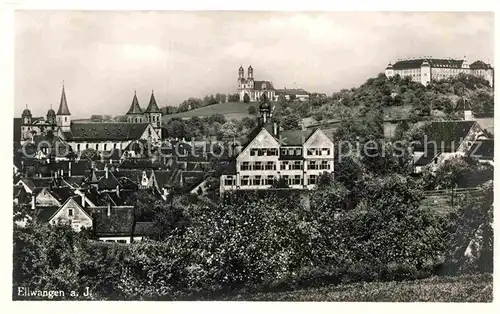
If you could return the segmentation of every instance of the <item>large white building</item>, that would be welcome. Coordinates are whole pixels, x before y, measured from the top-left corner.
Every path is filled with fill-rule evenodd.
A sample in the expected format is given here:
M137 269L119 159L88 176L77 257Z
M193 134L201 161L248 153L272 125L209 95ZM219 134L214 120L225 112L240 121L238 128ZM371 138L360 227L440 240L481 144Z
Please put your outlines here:
M220 193L230 190L259 189L268 189L277 181L281 179L285 181L290 188L299 189L309 189L314 187L317 183L320 175L324 172L334 173L334 145L332 140L320 129L306 131L300 130L294 130L280 131L278 125L271 120L271 108L268 102L260 105L261 118L258 126L249 134L247 143L233 161L227 165L220 179Z
M457 59L447 58L449 59L422 58L399 60L393 64L389 63L385 70L385 75L388 77L392 77L396 75L403 77L410 77L413 81L422 83L424 86L435 80L439 80L456 76L462 73L468 74L483 78L489 82L492 87L494 83L494 73L492 65L479 60L469 64L466 58L463 59Z

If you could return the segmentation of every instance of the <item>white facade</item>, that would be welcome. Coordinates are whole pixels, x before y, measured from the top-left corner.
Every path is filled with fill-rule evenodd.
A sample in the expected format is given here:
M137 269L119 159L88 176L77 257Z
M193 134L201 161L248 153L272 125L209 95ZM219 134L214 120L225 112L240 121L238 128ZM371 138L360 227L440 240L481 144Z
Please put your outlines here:
M334 173L334 143L318 128L302 145L290 146L284 146L279 143L275 136L263 127L260 132L236 158L235 173L222 174L220 182L220 192L241 189L269 189L276 180L284 179L290 188L299 189L310 189L315 186L320 175L324 172Z
M410 77L412 81L419 82L426 85L435 80L440 80L457 76L461 73L472 75L483 78L489 82L490 86L493 86L494 78L493 68L489 65L481 61L477 61L471 64L465 58L460 60L454 59L423 59L405 60L399 61L394 64L390 64L386 67L385 72L386 77L392 77L396 75L403 77Z

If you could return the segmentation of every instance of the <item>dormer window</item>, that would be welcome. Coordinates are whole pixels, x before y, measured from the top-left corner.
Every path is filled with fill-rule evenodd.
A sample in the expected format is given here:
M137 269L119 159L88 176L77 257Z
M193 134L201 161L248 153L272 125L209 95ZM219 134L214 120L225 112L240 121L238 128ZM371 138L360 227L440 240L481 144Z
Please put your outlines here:
M74 213L72 208L68 209L68 216L72 217Z

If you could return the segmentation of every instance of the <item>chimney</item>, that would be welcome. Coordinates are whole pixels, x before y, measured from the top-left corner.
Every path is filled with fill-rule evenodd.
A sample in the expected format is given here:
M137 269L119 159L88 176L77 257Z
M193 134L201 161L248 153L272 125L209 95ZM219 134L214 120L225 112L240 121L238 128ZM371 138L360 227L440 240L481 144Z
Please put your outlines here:
M72 169L72 162L70 161L68 165L68 176L71 177L72 175L71 171Z
M273 132L275 136L278 136L278 130L279 132L278 126L276 122L274 122L273 125Z
M31 203L31 209L34 210L35 210L35 196L36 195L32 194Z
M111 213L111 204L112 203L108 202L107 211L107 216L110 217Z

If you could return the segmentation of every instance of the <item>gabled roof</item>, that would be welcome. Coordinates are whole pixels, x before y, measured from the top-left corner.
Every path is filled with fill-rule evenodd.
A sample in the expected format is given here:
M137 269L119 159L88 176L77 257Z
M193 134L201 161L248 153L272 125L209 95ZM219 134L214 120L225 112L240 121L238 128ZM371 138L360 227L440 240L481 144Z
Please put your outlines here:
M144 133L147 129L149 125L148 123L137 123L115 122L89 123L90 122L75 122L71 124L71 131L66 134L66 140L73 141L78 141L95 140L104 141L108 140L111 141L115 140L119 141L132 140L138 140Z
M128 114L142 114L143 112L141 108L140 107L137 97L136 93L134 91L134 95L132 103L127 113Z
M64 85L63 84L62 91L60 105L58 110L57 115L70 115L70 113L67 102L66 98Z
M494 158L494 140L477 140L472 146L468 153L470 157L473 157L481 159L489 160L493 160Z
M428 149L437 150L437 152L454 152L458 149L462 142L469 133L471 129L475 124L475 121L441 121L439 122L432 122L423 126L423 136L415 141L414 149L417 151L424 151L426 144ZM436 145L432 144L436 142Z
M254 81L254 90L274 90L274 86L273 86L272 82L268 81Z
M316 129L310 130L312 129L309 129L305 130L288 130L282 131L279 133L280 145L283 146L302 146L307 140L316 130Z
M44 222L48 222L58 211L60 207L58 206L47 206L45 207L40 207L40 210L37 216L37 219L40 221Z
M469 65L471 69L483 69L487 70L488 69L492 69L492 68L491 64L488 64L482 61L478 60Z
M434 159L440 155L440 153L433 150L430 150L428 153L424 154L415 162L415 166L425 166L431 163Z
M151 95L148 107L147 108L145 111L147 113L156 113L161 112L159 108L158 107L157 103L155 99L154 92L152 92Z
M88 209L91 213L91 215L94 219L94 230L98 236L128 236L132 234L134 223L134 206L110 206L110 214L108 217L108 206L98 206L96 207L89 207Z

